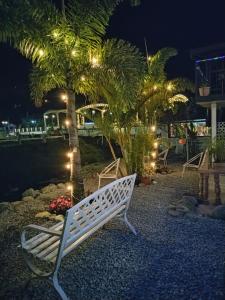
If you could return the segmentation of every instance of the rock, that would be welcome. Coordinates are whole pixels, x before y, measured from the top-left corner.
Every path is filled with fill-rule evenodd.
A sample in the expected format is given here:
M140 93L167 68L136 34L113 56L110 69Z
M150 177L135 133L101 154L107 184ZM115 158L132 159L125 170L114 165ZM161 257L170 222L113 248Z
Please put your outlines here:
M63 183L59 183L58 185L57 183L57 188L60 189L66 189L66 185Z
M211 215L210 215L212 218L225 220L225 205L220 205L216 207L215 207L211 213Z
M10 209L10 203L8 202L1 202L0 205L0 213L4 212L5 211Z
M179 204L180 204L186 207L190 210L193 210L198 204L198 203L197 199L193 196L183 196Z
M49 218L49 217L51 214L47 211L42 211L44 212L40 212L35 215L36 218Z
M175 209L169 209L168 212L168 214L174 217L179 217L184 215L185 213L182 211Z
M177 210L184 213L188 213L190 211L189 208L181 204L179 204L176 206L176 210Z
M53 219L56 221L64 221L64 216L62 215L54 215L53 218L50 217L50 219Z
M34 199L34 197L30 196L26 196L22 198L22 201L33 201Z
M57 188L58 187L54 184L48 184L50 185L46 186L41 189L41 193L47 193L54 192Z
M40 195L40 191L38 190L34 190L34 198L36 198Z
M22 197L29 197L27 196L35 197L35 190L32 188L28 188L30 189L25 190L23 194L22 193Z

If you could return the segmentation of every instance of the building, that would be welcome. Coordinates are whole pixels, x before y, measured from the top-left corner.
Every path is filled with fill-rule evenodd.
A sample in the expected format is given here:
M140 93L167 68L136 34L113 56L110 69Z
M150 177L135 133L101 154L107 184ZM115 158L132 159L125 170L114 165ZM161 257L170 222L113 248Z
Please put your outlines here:
M217 136L225 138L225 44L221 44L192 50L191 55L192 59L195 60L195 95L196 103L208 109L209 117L211 124L211 137L213 141Z

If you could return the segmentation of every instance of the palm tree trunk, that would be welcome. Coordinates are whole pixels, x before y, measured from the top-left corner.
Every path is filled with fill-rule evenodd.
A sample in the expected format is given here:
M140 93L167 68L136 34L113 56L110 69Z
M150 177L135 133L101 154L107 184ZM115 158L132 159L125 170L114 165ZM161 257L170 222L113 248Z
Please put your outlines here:
M71 154L70 161L70 180L71 192L73 204L75 204L79 202L84 196L84 189L83 180L81 174L81 160L79 143L77 125L76 119L75 102L75 95L73 91L69 90L68 92L67 109L68 130L69 136L69 140L70 156Z

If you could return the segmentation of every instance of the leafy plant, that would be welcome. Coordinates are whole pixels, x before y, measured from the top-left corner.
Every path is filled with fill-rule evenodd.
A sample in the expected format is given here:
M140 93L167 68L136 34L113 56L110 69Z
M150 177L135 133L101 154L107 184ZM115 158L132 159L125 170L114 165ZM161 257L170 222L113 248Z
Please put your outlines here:
M209 153L214 157L217 162L225 162L225 139L223 138L216 138L214 141L209 144Z

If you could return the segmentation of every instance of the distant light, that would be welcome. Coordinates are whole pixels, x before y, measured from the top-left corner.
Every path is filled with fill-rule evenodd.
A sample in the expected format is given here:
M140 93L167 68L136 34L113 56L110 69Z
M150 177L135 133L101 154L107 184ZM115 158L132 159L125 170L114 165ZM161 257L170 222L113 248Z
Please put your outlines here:
M73 154L70 152L68 152L67 155L67 157L71 158Z
M47 119L50 117L47 115L45 115L44 118Z
M149 56L148 54L147 59L149 62L152 58L152 56L150 55Z
M62 95L61 93L61 99L66 102L68 99L68 98L67 94L63 93Z
M65 123L68 128L70 124L70 121L69 120L65 120Z
M151 131L154 132L156 131L156 126L154 125L152 126L151 127Z
M31 120L31 123L34 124L37 122L35 120Z
M1 122L3 125L7 125L8 123L8 121L3 121Z
M154 142L153 145L156 150L158 146L158 142Z
M92 114L94 115L96 113L95 110L92 110Z
M67 190L72 190L72 185L68 185L67 188Z
M53 115L52 114L52 118L55 118L57 116Z
M154 85L153 88L153 90L157 90L158 86L157 88L157 85Z
M152 168L155 168L156 164L155 162L151 162L150 164Z
M170 82L167 86L167 90L170 91L173 89L173 86Z
M91 63L93 67L98 67L99 65L99 59L96 57L92 57L91 62Z
M38 52L40 56L43 56L44 54L44 52L41 48Z
M85 81L86 79L84 75L83 75L80 77L81 81Z
M152 152L151 153L152 157L155 158L156 158L156 152L154 151Z
M71 167L69 163L67 164L66 165L66 169L70 169L70 167Z
M53 35L56 39L59 35L59 34L57 30L55 30L53 31Z
M76 56L77 52L76 50L72 50L71 53L72 56Z

